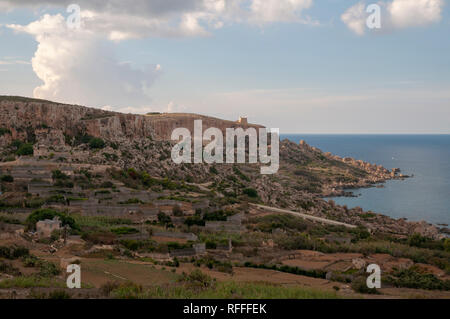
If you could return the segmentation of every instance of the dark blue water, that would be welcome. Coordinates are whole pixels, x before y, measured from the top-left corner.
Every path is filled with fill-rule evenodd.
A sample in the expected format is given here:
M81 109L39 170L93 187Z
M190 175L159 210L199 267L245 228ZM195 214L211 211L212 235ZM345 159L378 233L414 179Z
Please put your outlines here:
M450 224L450 135L281 135L282 139L287 138L297 143L303 139L309 144L342 157L351 157L373 163L380 164L389 169L394 168L400 168L402 173L409 175L415 174L413 178L386 182L385 188L371 188L354 190L354 194L362 194L356 198L344 197L332 198L339 204L351 207L359 206L366 210L370 210L396 218L405 218L416 221L425 220L437 224L441 223Z

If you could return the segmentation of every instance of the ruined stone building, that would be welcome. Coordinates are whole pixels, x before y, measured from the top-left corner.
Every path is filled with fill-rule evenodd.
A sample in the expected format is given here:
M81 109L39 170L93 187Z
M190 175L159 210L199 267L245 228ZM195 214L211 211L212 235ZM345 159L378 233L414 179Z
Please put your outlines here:
M52 220L46 219L47 220L38 221L36 224L36 229L39 236L40 237L50 237L53 231L57 230L61 230L61 223L60 219L56 215Z

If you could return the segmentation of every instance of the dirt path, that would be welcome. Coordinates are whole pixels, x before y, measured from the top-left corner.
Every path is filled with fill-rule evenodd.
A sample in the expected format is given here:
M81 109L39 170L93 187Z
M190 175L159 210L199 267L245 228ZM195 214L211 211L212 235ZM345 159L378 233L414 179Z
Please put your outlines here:
M340 222L323 218L309 215L307 214L296 212L283 209L266 206L257 204L250 204L252 205L259 208L272 211L274 212L285 213L311 220L326 224L332 225L343 226L350 228L356 228L357 226Z

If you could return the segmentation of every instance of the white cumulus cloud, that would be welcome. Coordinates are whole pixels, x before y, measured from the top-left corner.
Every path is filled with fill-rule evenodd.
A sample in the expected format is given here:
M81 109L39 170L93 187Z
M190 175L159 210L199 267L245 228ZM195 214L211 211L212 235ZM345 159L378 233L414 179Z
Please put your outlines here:
M251 9L251 20L257 23L278 22L283 22L304 21L306 20L301 19L301 14L303 10L310 8L313 4L313 0L253 0L250 7Z
M395 27L402 28L426 25L441 21L441 14L444 4L444 0L394 0L392 3L388 4L388 10L392 22Z
M99 106L108 104L114 106L127 104L148 103L149 99L146 93L149 87L158 75L158 66L150 66L145 70L133 69L128 63L118 63L112 54L108 44L92 32L83 29L73 30L67 27L65 17L59 15L45 15L39 20L24 26L18 25L7 25L13 30L33 35L38 43L37 51L32 59L32 66L35 73L44 83L40 86L36 87L33 93L36 98L51 99L71 103L76 103Z
M346 12L342 14L341 19L347 26L352 31L359 35L363 35L365 32L367 15L366 12L366 7L364 3L361 2L349 8Z
M313 6L313 0L149 0L113 0L109 1L99 0L77 0L76 3L81 7L84 23L84 27L96 32L105 33L111 39L117 41L132 38L150 37L154 36L169 37L203 36L208 35L210 31L222 27L227 24L246 22L253 24L261 24L277 22L291 22L316 23L307 17L303 17L303 11ZM41 1L27 0L0 0L0 8L8 9L21 8L57 8L64 9L74 1L72 0L45 0Z
M388 31L399 29L424 26L439 22L442 18L441 14L445 3L443 0L393 0L391 1L379 1L378 4L381 9L381 29ZM366 13L367 3L362 1L347 9L341 16L341 19L347 26L350 30L359 35L363 35L367 32L366 21L370 13Z

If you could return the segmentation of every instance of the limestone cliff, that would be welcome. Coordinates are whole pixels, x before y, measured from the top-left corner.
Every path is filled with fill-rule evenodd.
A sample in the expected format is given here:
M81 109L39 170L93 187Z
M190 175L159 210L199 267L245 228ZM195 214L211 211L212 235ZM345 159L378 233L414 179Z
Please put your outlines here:
M199 119L203 120L203 129L210 127L217 127L223 131L227 128L240 127L246 128L251 127L258 128L263 126L234 122L196 114L174 113L151 114L147 115L125 114L76 105L69 105L40 100L17 97L0 96L0 127L11 132L0 137L0 145L6 145L17 139L26 140L36 135L40 136L50 129L56 130L47 134L52 135L58 135L58 131L63 134L73 136L86 134L112 141L119 141L126 139L151 138L157 140L169 140L173 129L183 127L193 131L194 120Z

